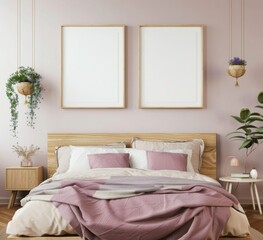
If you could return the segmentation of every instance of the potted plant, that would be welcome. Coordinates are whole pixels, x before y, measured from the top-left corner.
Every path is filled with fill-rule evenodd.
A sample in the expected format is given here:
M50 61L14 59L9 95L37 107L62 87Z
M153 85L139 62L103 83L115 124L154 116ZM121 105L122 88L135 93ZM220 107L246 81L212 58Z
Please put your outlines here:
M261 124L261 126L256 125L256 123L260 125L260 123L262 124L263 120L263 115L257 112L252 112L247 108L242 108L240 112L239 116L232 116L240 125L236 130L228 134L231 140L232 139L236 140L241 141L241 143L239 149L245 149L246 151L246 157L243 164L244 165L244 169L246 172L246 162L249 157L263 141L263 127ZM258 96L258 102L262 105L258 105L254 107L259 108L263 109L263 92L260 92Z
M11 120L11 129L15 137L17 135L18 119L18 112L17 108L19 101L18 95L14 88L15 84L18 92L25 95L26 100L25 102L30 110L27 113L27 125L34 128L35 121L36 115L35 111L38 107L38 106L41 101L42 97L41 93L43 89L40 83L41 76L37 73L36 73L34 69L30 67L20 67L17 71L10 75L9 79L7 80L6 87L6 94L10 102Z
M31 158L40 148L38 146L34 146L32 143L29 147L22 147L17 144L16 146L14 145L13 144L12 148L15 153L17 153L18 157L22 157L23 158L21 162L21 167L32 167L33 165L33 163Z
M245 60L238 57L235 57L229 60L228 74L233 77L236 78L236 82L235 86L239 86L238 79L240 77L244 75L246 71L245 67L247 63L246 62Z

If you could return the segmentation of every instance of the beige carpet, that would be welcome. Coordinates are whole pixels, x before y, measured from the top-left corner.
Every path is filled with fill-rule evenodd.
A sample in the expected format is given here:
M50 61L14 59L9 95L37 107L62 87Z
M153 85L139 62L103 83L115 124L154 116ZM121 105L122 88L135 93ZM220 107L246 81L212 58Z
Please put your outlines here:
M252 228L250 230L252 235L251 238L233 238L235 237L229 238L220 238L220 239L225 240L232 239L230 240L236 239L249 240L253 239L251 240L262 240L263 238L263 234L262 234L256 230ZM7 236L5 232L5 229L2 229L0 232L0 240L4 240L7 239Z

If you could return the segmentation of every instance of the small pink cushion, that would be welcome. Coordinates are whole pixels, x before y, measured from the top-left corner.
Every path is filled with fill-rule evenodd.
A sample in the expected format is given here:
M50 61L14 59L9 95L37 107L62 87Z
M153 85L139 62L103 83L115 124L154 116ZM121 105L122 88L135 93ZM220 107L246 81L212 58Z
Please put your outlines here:
M129 168L129 153L103 153L101 154L89 154L88 157L89 162L90 166L91 169L96 168Z
M187 156L189 155L182 153L175 153L161 152L147 151L147 155L148 169L157 170L172 170L187 171Z

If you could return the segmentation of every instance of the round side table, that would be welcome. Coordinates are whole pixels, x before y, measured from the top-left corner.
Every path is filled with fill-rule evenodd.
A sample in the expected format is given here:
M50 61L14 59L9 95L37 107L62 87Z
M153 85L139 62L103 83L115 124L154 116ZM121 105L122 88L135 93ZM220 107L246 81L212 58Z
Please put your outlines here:
M230 194L232 191L232 184L235 183L249 183L250 187L250 191L253 207L254 211L256 209L255 207L255 203L254 196L255 196L257 201L259 212L262 216L262 212L261 205L259 197L256 183L263 182L263 179L244 178L223 177L220 177L219 180L223 182L226 182L226 189Z

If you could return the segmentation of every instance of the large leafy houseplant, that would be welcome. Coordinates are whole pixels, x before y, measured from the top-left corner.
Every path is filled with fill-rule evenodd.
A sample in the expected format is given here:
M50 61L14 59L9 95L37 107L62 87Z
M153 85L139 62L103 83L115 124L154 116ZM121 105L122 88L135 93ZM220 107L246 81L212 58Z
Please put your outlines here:
M244 169L246 172L246 161L249 157L249 155L253 153L262 141L263 139L263 126L262 124L263 120L263 116L258 112L252 112L247 108L242 108L239 116L232 116L240 125L236 130L228 134L231 140L232 139L241 141L241 143L239 149L245 149L246 151L246 158L244 161ZM262 105L258 105L254 107L259 108L263 109L263 92L260 92L258 96L258 102Z
M19 83L29 83L31 88L30 95L26 94L26 103L28 107L27 118L27 125L34 128L36 116L35 110L36 110L41 102L42 98L41 93L43 89L40 82L41 76L37 73L36 73L34 69L30 67L20 67L16 72L12 73L7 81L6 86L6 94L10 102L11 122L11 129L14 136L17 136L18 118L18 109L17 109L19 102L19 98L17 93L13 87Z

